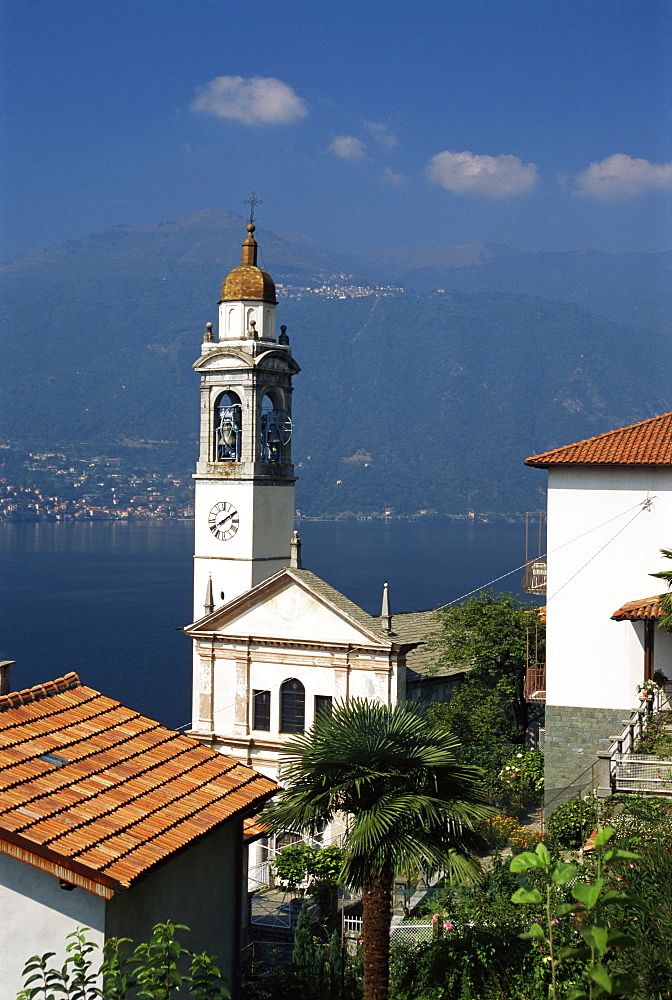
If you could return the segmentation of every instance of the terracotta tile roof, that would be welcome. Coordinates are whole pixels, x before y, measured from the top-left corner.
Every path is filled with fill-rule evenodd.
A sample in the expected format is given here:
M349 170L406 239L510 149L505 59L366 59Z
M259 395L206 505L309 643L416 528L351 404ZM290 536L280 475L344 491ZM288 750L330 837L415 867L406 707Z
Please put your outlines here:
M672 466L672 411L629 426L612 431L544 453L527 458L525 464L543 468L559 465L583 465Z
M254 817L243 820L243 829L244 839L247 844L258 838L263 836L267 833L269 828L267 824L260 822L259 817Z
M274 782L250 768L148 718L82 684L72 672L60 679L0 697L0 849L51 871L56 866L110 890L125 889L153 867L233 816L252 813L278 788Z
M652 597L642 599L629 602L620 607L612 616L612 620L622 621L623 620L636 620L662 617L664 612L661 606L661 601L660 594Z

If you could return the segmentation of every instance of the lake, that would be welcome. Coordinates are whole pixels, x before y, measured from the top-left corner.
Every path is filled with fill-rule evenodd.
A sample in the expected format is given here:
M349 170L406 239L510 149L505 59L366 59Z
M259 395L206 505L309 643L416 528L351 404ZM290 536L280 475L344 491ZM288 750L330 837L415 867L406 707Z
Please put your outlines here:
M12 669L12 688L25 687L75 670L87 684L174 728L187 725L190 719L191 643L178 629L191 621L193 522L176 520L144 520L140 521L4 523L0 525L0 605L2 616L0 659L17 660ZM303 564L370 613L379 615L383 582L388 580L393 613L431 608L454 601L522 565L526 554L523 523L423 520L378 522L300 522ZM521 594L522 568L492 586Z

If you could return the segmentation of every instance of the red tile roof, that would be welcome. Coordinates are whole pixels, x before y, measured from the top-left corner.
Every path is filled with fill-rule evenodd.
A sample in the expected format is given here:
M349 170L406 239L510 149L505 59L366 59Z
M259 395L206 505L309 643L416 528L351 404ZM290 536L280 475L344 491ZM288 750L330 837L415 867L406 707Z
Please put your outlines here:
M664 613L660 603L661 599L659 595L629 602L620 607L612 616L612 620L635 620L662 617Z
M672 411L629 426L615 430L566 446L527 458L525 464L543 468L559 465L584 465L611 466L616 465L639 466L672 466Z
M117 889L126 889L149 870L232 817L251 815L277 788L276 783L244 765L162 725L81 684L78 675L72 672L60 679L0 697L0 850L46 869L108 897Z

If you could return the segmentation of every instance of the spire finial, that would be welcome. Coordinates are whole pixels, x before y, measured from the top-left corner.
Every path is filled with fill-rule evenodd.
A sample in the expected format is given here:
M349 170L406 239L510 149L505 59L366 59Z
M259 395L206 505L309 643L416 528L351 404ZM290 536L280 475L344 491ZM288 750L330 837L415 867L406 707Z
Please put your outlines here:
M381 613L382 627L385 632L389 634L392 630L390 602L388 584L386 580L383 586L382 604Z
M208 582L206 588L206 594L204 606L205 614L208 615L212 614L214 610L214 603L212 581L211 575L209 575Z
M263 203L261 200L256 198L256 193L254 189L252 189L251 196L250 198L245 200L243 203L250 206L249 224L252 225L254 224L254 211L256 206Z
M290 543L290 568L297 569L302 569L301 548L301 541L297 531L294 530Z

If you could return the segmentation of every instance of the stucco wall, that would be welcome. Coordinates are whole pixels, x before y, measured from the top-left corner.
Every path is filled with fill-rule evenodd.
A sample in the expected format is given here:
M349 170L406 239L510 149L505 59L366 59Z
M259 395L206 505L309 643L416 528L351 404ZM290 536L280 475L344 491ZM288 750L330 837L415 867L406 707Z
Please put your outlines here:
M555 469L550 470L548 499L547 678L547 705L621 709L636 704L636 686L643 678L643 651L635 630L629 624L611 621L612 613L624 603L660 592L662 584L648 574L668 567L659 550L669 546L672 521L672 471L648 469ZM641 509L648 496L652 500L649 509Z
M86 937L102 946L104 936L105 900L80 888L67 891L60 888L58 878L10 856L0 853L0 997L4 1000L12 1000L23 985L22 971L28 957L51 951L57 953L53 963L60 966L65 958L66 936L78 927L91 928Z
M235 980L239 950L240 919L238 913L241 889L235 872L242 859L242 835L240 822L232 821L205 837L133 887L129 892L116 894L106 905L106 936L127 936L138 942L147 940L154 924L168 920L187 925L191 932L179 937L190 950L216 955L222 973L232 985Z
M197 481L195 496L194 617L198 619L203 616L207 582L211 574L215 607L228 602L289 564L290 542L294 525L294 483L255 483L231 478L218 481ZM218 539L210 530L208 518L212 507L223 500L235 506L239 516L238 529L234 536L226 540ZM262 562L253 563L253 558Z

